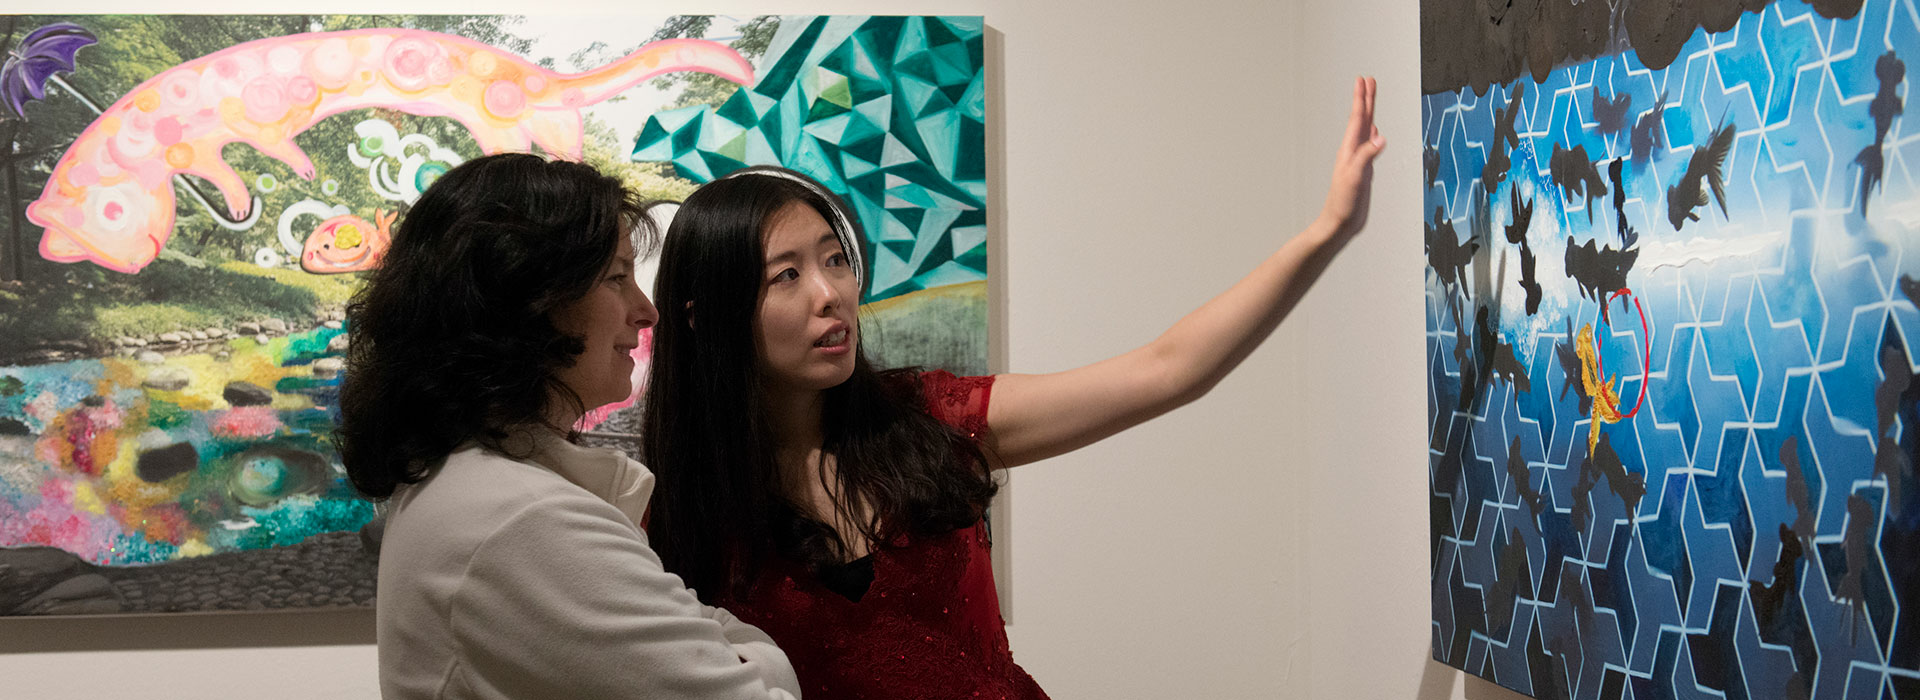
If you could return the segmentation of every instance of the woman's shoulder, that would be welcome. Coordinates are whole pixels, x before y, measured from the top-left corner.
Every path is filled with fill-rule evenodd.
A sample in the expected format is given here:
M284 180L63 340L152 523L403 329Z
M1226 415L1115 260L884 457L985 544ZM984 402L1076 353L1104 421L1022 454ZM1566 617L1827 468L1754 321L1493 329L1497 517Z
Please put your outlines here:
M395 497L388 523L387 541L414 531L441 540L469 538L483 540L489 533L533 507L619 512L612 505L547 468L527 460L517 459L475 445L455 451L423 482L406 486Z
M994 379L993 375L962 376L943 369L920 370L916 369L889 373L888 380L910 387L917 395L920 408L936 419L976 438L986 430L987 408Z

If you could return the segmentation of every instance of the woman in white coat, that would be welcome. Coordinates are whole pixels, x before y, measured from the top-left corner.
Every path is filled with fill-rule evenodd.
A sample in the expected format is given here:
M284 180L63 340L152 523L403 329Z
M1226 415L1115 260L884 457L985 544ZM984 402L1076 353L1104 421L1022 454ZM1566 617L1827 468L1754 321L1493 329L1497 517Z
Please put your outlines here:
M356 489L392 502L380 553L377 620L381 688L386 698L795 698L800 694L788 659L763 632L697 600L676 576L665 572L639 525L654 487L651 473L618 451L578 446L569 428L585 410L628 397L636 336L658 316L632 276L637 250L658 238L637 199L614 179L582 164L504 153L471 161L448 172L424 193L401 223L377 271L348 307L351 347L341 398L340 455Z

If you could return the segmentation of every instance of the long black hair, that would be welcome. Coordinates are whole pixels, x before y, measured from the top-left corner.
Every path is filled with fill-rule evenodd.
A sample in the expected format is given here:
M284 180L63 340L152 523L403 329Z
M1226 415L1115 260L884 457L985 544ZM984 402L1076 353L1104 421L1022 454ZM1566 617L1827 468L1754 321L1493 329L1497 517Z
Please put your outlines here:
M498 451L513 426L545 423L558 401L583 410L580 398L557 377L584 349L583 340L557 331L549 314L584 296L615 255L622 235L640 235L636 245L647 246L656 237L642 203L617 180L587 165L524 154L499 154L471 160L445 173L422 194L400 224L378 268L348 305L349 343L335 442L354 486L369 497L386 498L401 484L420 482L455 448L472 441Z
M811 515L774 462L775 441L756 357L755 326L764 262L764 230L776 212L796 201L812 208L839 233L849 257L857 261L865 239L842 201L816 182L789 170L760 166L703 185L683 202L666 235L655 292L661 319L656 323L642 437L644 458L659 480L650 515L650 542L665 564L710 603L722 596L744 597L768 556L787 557L818 569L840 562L852 548L833 529ZM837 467L826 492L841 494L837 515L853 522L867 542L880 547L901 533L938 534L977 523L997 487L978 444L927 414L911 370L878 373L859 347L850 379L823 392L823 451L834 456ZM846 518L865 511L870 519Z

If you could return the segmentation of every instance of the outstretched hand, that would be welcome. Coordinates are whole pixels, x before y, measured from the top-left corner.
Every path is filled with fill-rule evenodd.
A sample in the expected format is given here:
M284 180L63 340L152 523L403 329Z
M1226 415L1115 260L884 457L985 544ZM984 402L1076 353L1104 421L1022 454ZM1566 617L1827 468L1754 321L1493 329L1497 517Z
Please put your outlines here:
M1356 78L1348 125L1338 148L1327 197L1321 213L1322 221L1341 236L1350 236L1363 227L1368 215L1373 174L1373 162L1385 146L1385 141L1374 122L1374 110L1377 82L1371 77Z

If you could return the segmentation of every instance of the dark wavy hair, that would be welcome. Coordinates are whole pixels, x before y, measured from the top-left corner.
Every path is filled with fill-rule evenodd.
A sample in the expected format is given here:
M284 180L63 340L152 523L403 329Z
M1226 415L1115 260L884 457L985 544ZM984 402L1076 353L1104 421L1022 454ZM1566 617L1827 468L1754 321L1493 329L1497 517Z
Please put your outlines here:
M755 325L764 263L763 234L774 214L795 201L811 207L851 245L850 259L865 245L863 234L841 200L814 181L785 169L756 167L704 185L684 201L667 232L655 291L661 318L656 324L642 435L642 452L658 483L651 510L650 541L664 563L710 604L723 593L743 599L768 557L779 556L806 563L816 571L844 560L850 548L834 530L809 513L798 494L789 492L774 459L775 445L756 357ZM837 506L842 517L868 509L872 518L857 522L860 536L879 547L901 533L937 534L978 523L997 488L978 444L928 414L912 369L878 373L858 347L852 377L824 393L823 450L835 457L837 482L827 490L847 495Z
M349 344L335 442L354 487L372 498L389 498L398 486L424 480L450 452L470 441L503 453L502 443L513 426L545 423L556 401L584 410L580 398L557 378L585 348L583 340L559 332L549 318L554 311L584 296L615 255L622 235L637 235L636 245L648 249L657 236L640 200L617 180L584 164L523 154L498 154L471 160L448 171L423 193L399 225L379 266L348 304Z

